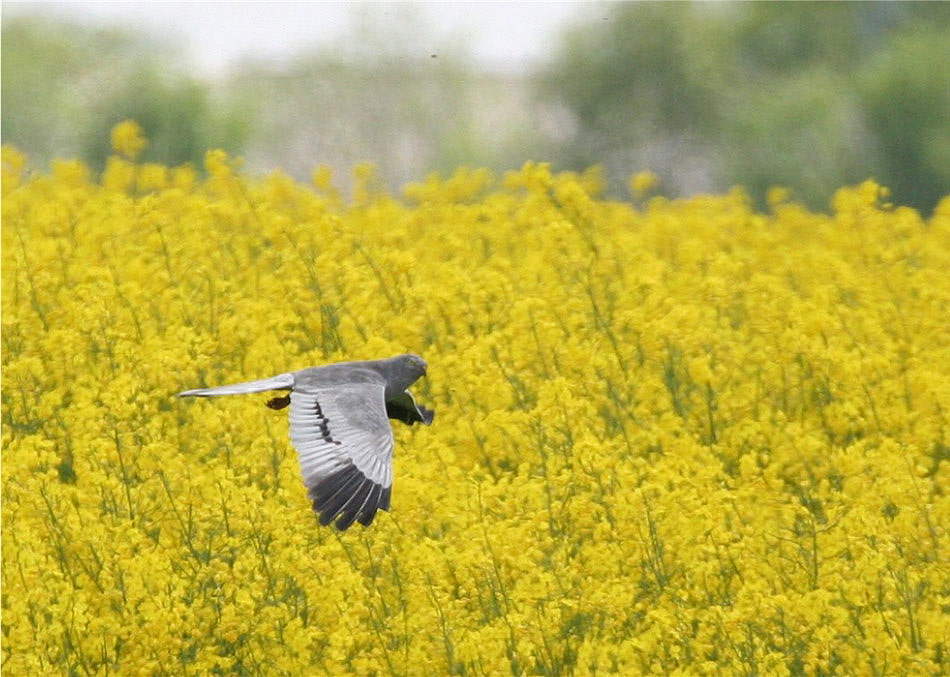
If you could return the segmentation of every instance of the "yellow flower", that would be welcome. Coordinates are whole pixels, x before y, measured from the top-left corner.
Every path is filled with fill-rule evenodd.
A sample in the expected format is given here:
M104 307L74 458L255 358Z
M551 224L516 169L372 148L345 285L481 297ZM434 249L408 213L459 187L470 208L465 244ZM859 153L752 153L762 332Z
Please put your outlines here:
M149 163L144 165L139 168L138 180L137 185L138 189L144 192L162 190L168 185L169 181L168 176L170 171L165 166L156 164Z
M788 188L780 186L770 187L767 193L766 200L767 204L773 209L778 206L786 202L790 199L790 192Z
M111 131L111 141L113 150L117 153L133 161L147 146L148 140L144 137L142 128L134 120L126 120L114 126Z
M652 192L658 187L660 181L658 176L650 171L642 171L635 174L629 179L628 186L631 194L636 198L640 199Z
M325 193L333 188L333 169L327 166L322 166L315 169L312 173L311 179L314 186L319 190Z
M812 212L776 191L768 214L755 213L743 191L634 205L602 198L600 172L560 173L532 162L498 180L485 170L461 168L445 178L433 175L391 196L367 165L357 168L355 200L345 203L320 169L305 186L281 172L250 178L222 150L207 153L204 169L132 163L133 154L119 150L98 180L78 161L57 162L49 173L27 175L25 157L3 149L2 356L4 669L12 673L273 672L283 674L588 674L873 673L944 674L950 510L950 373L946 313L950 298L950 198L929 218L881 203L887 194L874 182L837 191L833 215ZM336 360L370 358L408 351L424 354L431 369L415 395L439 413L425 431L398 425L393 510L341 534L314 524L284 415L266 408L264 396L188 402L170 396L185 387L243 380ZM630 185L637 199L655 188L655 179L643 174Z
M22 180L27 164L26 156L11 146L7 145L2 145L2 157L0 157L0 164L2 164L2 187L5 194L19 186Z

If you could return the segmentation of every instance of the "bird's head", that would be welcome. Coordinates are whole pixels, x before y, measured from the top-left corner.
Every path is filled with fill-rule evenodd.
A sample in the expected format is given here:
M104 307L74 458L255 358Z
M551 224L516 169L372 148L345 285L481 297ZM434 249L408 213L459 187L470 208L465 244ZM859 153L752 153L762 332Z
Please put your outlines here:
M394 388L394 392L401 392L407 388L427 373L427 364L423 358L413 354L407 354L398 356L389 360L388 370L389 372L387 379Z
M414 380L426 375L427 371L427 364L425 360L419 356L414 354L403 355L402 358L406 365L407 372L416 375Z

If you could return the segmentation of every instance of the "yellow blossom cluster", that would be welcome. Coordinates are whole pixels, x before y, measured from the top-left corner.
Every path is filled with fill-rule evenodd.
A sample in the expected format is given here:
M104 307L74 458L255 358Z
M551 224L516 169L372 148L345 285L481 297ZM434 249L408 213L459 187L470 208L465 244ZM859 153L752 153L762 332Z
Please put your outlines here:
M134 120L126 120L116 125L111 132L111 141L113 150L129 159L134 159L147 147L148 143L140 126Z
M209 152L203 171L133 163L140 133L128 127L115 135L117 151L100 177L74 160L34 174L20 153L4 149L2 190L2 666L4 674L530 675L645 674L948 674L950 668L950 199L928 218L893 204L874 182L837 191L830 214L810 212L774 190L767 213L755 212L742 191L673 201L646 195L656 181L647 173L631 181L635 204L604 199L599 174L556 174L539 164L497 178L482 170L462 170L387 194L367 166L358 169L353 197L344 199L325 169L307 186L281 175L246 177L224 153ZM195 401L174 398L182 389L252 379L334 361L383 357L405 352L420 353L431 365L415 396L438 413L431 428L397 426L392 511L343 533L316 525L288 438L286 414L264 407L268 394Z

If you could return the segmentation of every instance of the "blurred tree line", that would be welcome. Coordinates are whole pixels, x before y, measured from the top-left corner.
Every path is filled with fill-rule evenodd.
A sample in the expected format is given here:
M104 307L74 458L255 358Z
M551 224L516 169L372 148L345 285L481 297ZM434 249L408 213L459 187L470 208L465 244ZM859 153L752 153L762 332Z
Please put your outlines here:
M199 167L209 146L239 152L249 137L251 119L237 101L223 101L214 88L188 74L186 64L179 63L171 46L145 35L113 29L91 29L39 18L4 19L0 45L2 61L0 133L3 143L17 145L41 166L56 158L81 157L93 167L102 169L110 152L110 129L124 119L134 119L145 129L150 142L142 160L172 164L196 163Z
M631 165L655 169L675 193L720 189L742 183L761 204L768 187L781 184L811 206L824 207L834 187L873 177L891 188L896 200L928 211L950 188L950 45L950 5L943 3L799 3L626 4L613 6L603 18L570 31L542 76L542 97L568 109L576 126L554 155L562 165L580 167L596 161L605 165L615 181Z
M278 167L304 179L316 165L332 165L343 178L359 161L373 161L394 186L464 164L507 170L529 160L550 160L559 168L580 170L597 163L607 168L611 192L622 196L629 174L647 168L661 176L663 192L673 196L743 185L761 205L769 186L788 186L795 198L822 209L835 187L873 177L892 188L895 201L929 211L950 186L950 44L950 3L626 3L589 6L589 20L568 30L548 60L529 73L486 72L474 66L458 41L435 53L420 53L413 40L423 16L411 5L404 6L402 21L393 22L364 6L353 34L341 43L279 67L248 62L227 78L206 83L191 74L170 46L132 33L88 29L36 19L4 19L2 39L2 140L24 148L40 165L57 156L79 155L98 168L108 154L108 129L121 119L134 118L152 141L143 159L174 164L199 163L206 147L218 147L244 155L251 170Z

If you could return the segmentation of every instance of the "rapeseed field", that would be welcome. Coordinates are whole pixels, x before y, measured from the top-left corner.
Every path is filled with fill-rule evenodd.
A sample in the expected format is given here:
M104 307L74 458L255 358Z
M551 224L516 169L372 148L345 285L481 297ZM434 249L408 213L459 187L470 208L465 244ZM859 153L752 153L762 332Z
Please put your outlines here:
M74 160L37 174L13 148L2 152L2 668L5 675L69 674L462 675L808 674L939 675L950 671L950 199L929 218L887 202L887 190L871 182L838 190L830 214L810 212L775 189L767 212L756 212L742 191L677 200L652 197L653 177L634 176L628 202L604 199L598 172L557 174L538 164L500 177L464 168L390 194L367 167L356 168L353 195L344 197L324 169L307 186L279 173L254 179L222 152L208 152L204 171L135 162L145 140L127 123L112 134L116 153L100 177ZM316 525L287 435L287 415L264 407L268 394L204 401L176 400L178 390L257 378L334 361L384 357L407 351L427 358L430 376L415 387L418 400L438 411L433 427L397 425L393 511L343 533Z

